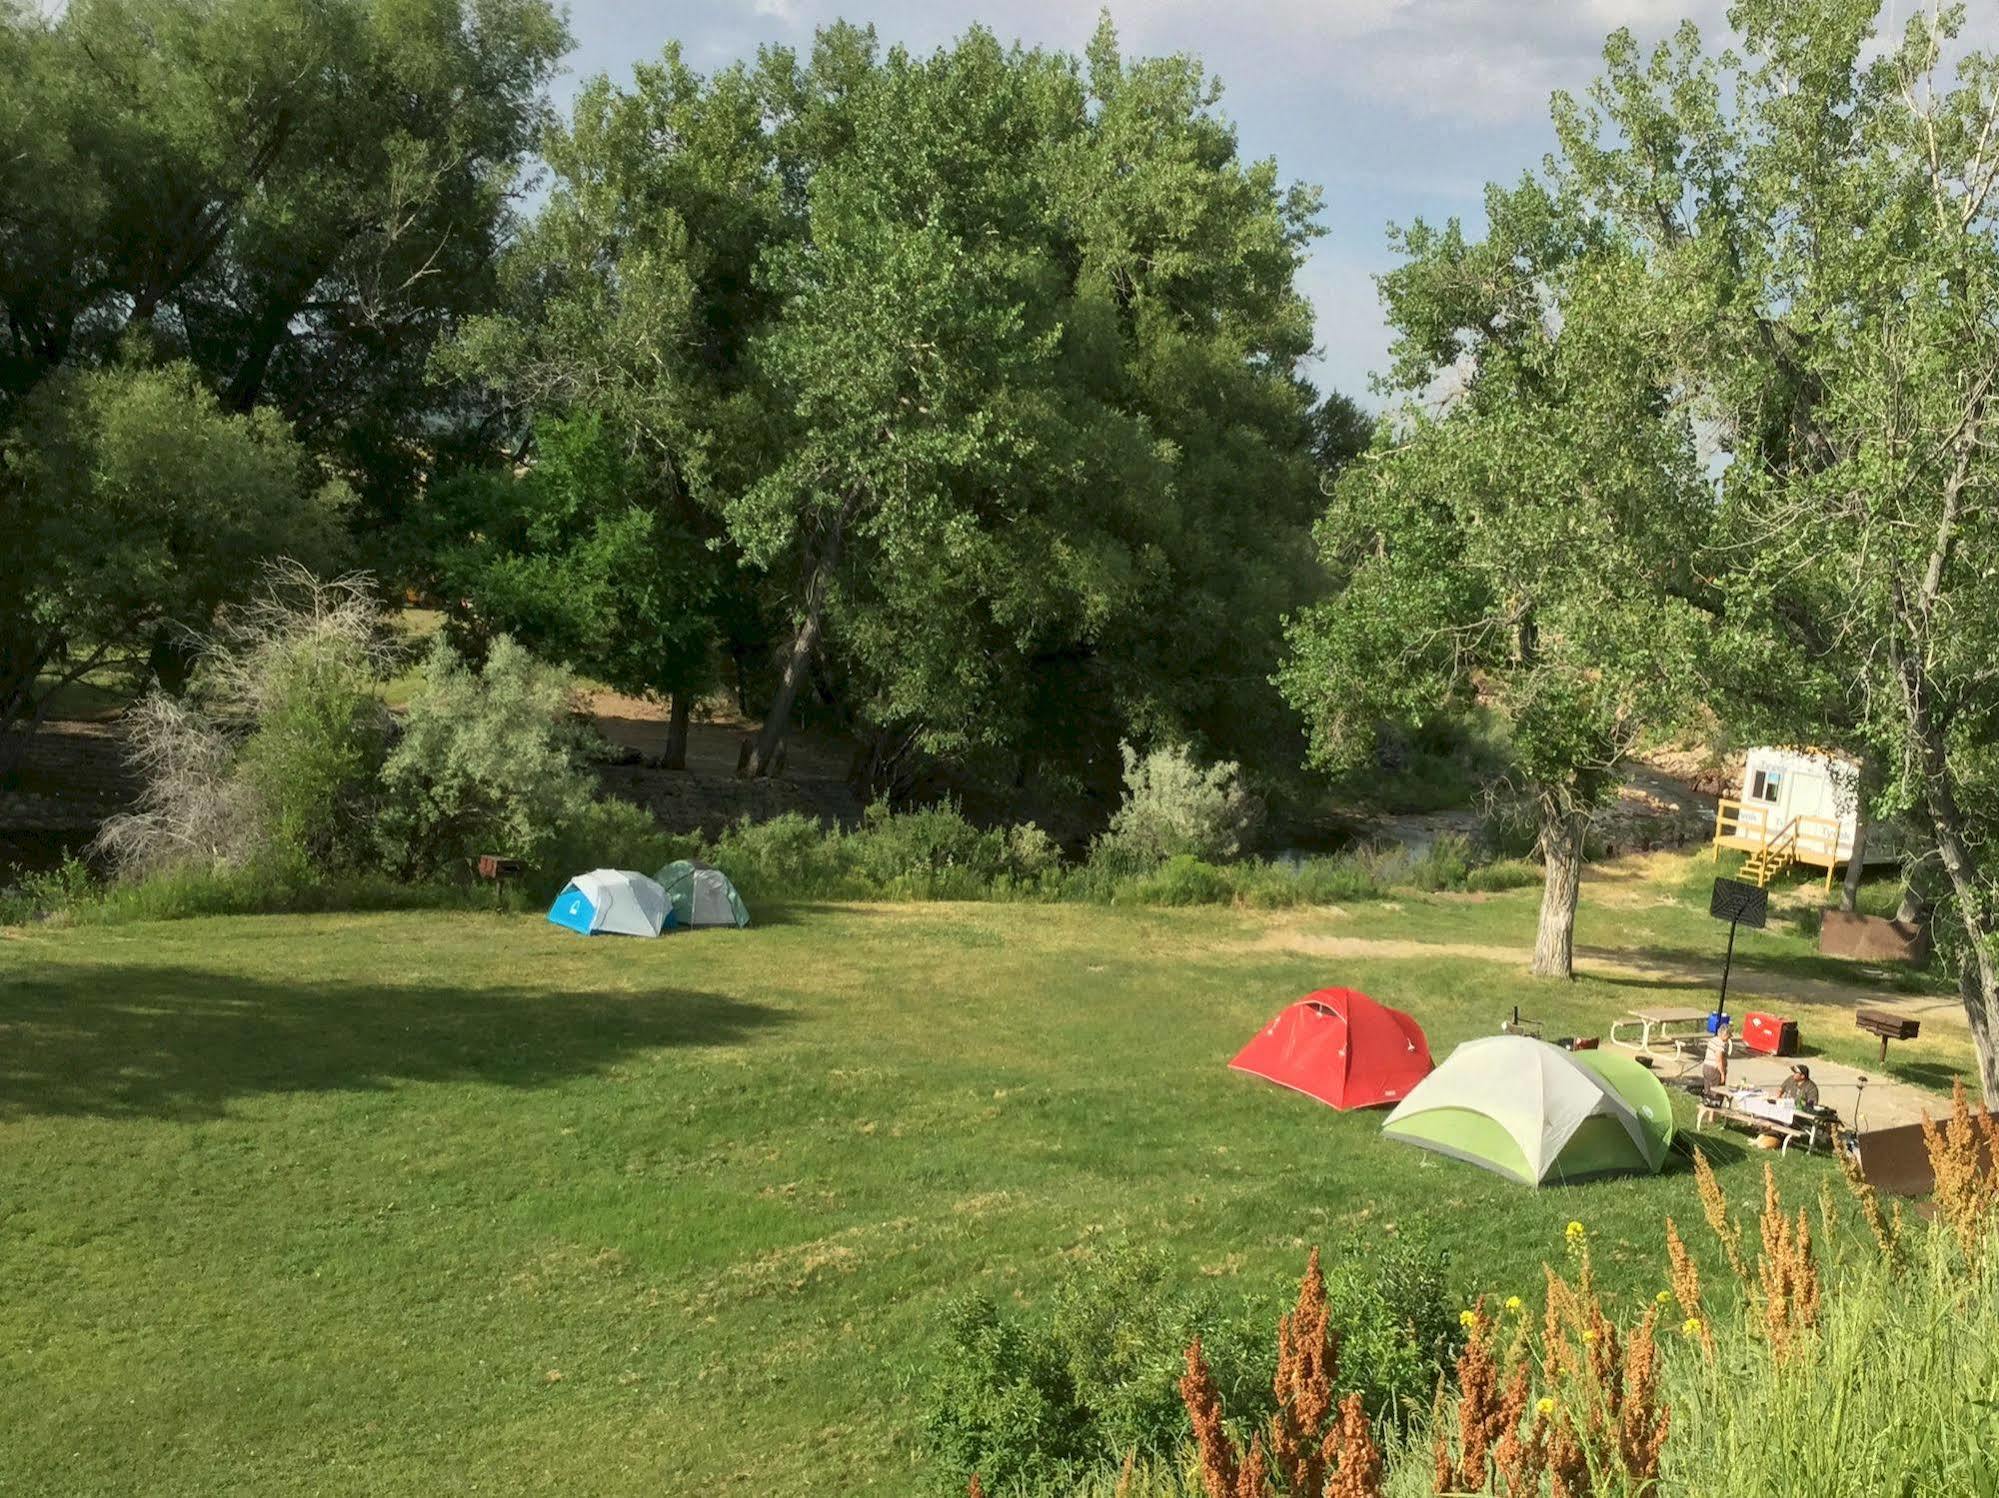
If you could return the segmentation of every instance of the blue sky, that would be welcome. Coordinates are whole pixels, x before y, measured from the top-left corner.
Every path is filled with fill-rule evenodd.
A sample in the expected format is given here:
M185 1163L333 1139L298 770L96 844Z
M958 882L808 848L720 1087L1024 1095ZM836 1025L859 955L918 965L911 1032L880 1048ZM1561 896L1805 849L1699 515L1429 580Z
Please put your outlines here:
M1189 0L1134 0L1109 7L1127 54L1193 52L1221 77L1246 156L1275 156L1285 176L1318 184L1326 191L1325 228L1303 277L1318 314L1319 383L1366 400L1368 375L1383 365L1388 341L1371 277L1389 266L1384 228L1417 217L1478 219L1484 182L1517 178L1551 147L1547 100L1555 88L1581 89L1595 76L1602 39L1614 28L1629 25L1645 41L1661 39L1686 17L1712 36L1725 29L1725 0L1234 0L1223 6ZM1080 51L1094 28L1098 8L1088 0L992 0L977 6L894 0L662 0L658 3L570 0L577 47L558 93L565 98L579 79L602 71L624 79L632 63L678 38L690 65L709 72L771 43L807 47L815 28L837 18L873 24L885 40L928 50L980 22L1007 40Z

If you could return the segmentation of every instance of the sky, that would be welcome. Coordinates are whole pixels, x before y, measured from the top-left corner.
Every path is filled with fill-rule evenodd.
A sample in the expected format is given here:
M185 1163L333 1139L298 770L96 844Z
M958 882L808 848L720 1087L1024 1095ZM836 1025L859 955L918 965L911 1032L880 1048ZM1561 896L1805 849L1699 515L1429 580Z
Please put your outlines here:
M1109 7L1126 56L1186 52L1199 56L1226 86L1221 108L1235 121L1245 158L1275 157L1284 178L1314 183L1325 191L1324 229L1300 278L1317 314L1316 382L1372 404L1368 376L1385 365L1389 341L1372 277L1391 266L1385 229L1419 217L1479 224L1484 183L1516 180L1553 146L1548 100L1555 89L1582 90L1596 76L1604 38L1617 27L1630 27L1645 44L1664 39L1686 18L1717 38L1725 31L1726 0L1227 0L1118 0ZM808 48L815 29L837 19L873 24L884 41L928 51L980 22L1004 40L1081 52L1096 24L1092 0L985 0L977 6L893 0L569 0L576 47L557 95L563 102L581 79L603 72L624 80L632 64L677 38L691 67L710 72L770 44ZM1911 0L1889 0L1905 14Z

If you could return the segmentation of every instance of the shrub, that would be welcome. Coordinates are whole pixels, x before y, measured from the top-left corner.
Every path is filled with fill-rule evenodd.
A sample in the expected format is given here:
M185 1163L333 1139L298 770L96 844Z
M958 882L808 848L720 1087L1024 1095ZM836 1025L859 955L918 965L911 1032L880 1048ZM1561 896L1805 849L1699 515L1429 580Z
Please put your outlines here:
M953 1309L947 1321L947 1358L933 1390L924 1423L927 1440L946 1476L939 1491L962 1493L967 1475L976 1472L995 1493L1011 1485L1045 1485L1061 1479L1100 1453L1093 1440L1087 1412L1080 1407L1072 1381L1051 1335L1003 1317L991 1300L975 1296Z
M1530 861L1523 859L1504 859L1472 868L1465 881L1465 889L1480 892L1499 892L1511 889L1529 887L1541 884L1544 878L1543 870Z
M1233 899L1236 890L1228 872L1188 854L1177 854L1151 873L1130 883L1121 894L1138 903L1171 906L1226 903Z
M709 859L724 869L752 907L761 899L847 898L865 893L850 867L843 835L837 828L824 828L816 821L794 811L760 823L746 817L727 829L710 850Z
M187 700L152 692L127 715L124 729L142 785L137 811L108 821L97 842L123 874L146 877L172 870L284 865L300 872L359 862L365 854L389 719L376 691L392 657L371 586L360 576L322 582L294 563L267 568L260 591L242 607L224 611L198 648L193 689Z
M1168 1462L1182 1450L1187 1430L1180 1392L1184 1347L1198 1335L1212 1379L1233 1420L1253 1427L1274 1408L1275 1354L1267 1330L1284 1296L1279 1287L1229 1303L1175 1285L1168 1261L1154 1250L1118 1243L1089 1252L1063 1277L1046 1323L1007 1318L986 1299L961 1306L949 1322L947 1361L933 1385L925 1424L944 1491L963 1493L966 1477L976 1470L987 1492L1071 1488L1095 1467L1126 1460ZM1359 1392L1370 1413L1399 1420L1423 1408L1461 1340L1456 1307L1446 1285L1446 1263L1419 1234L1357 1250L1326 1275L1328 1326L1341 1345L1340 1393Z
M648 809L615 796L584 803L560 826L527 880L539 898L552 899L563 883L579 871L599 866L637 870L650 875L673 860L706 856L699 836L675 836L666 832Z
M568 712L570 679L503 635L495 638L483 667L471 670L442 637L434 643L406 712L402 734L381 771L383 802L376 840L387 868L405 875L424 878L462 870L478 853L492 852L542 865L563 831L592 800L592 786L579 764L579 736Z
M1387 890L1371 860L1351 854L1337 856L1309 859L1299 868L1297 882L1302 904L1324 904L1380 897Z
M1145 872L1182 853L1213 863L1238 858L1252 842L1263 818L1263 804L1242 785L1239 768L1233 761L1202 768L1183 745L1157 749L1141 758L1129 745L1122 745L1126 786L1122 804L1091 854L1123 872Z
M66 856L52 869L23 871L12 884L0 889L0 924L20 924L66 916L98 897L99 887L88 865L71 854Z
M938 899L976 899L990 893L995 883L1010 874L1006 833L979 830L966 821L956 807L949 804L899 814L891 813L884 802L869 806L860 830L846 838L853 869L871 892L895 898Z
M1459 835L1447 833L1438 836L1407 862L1399 882L1418 890L1431 891L1464 889L1471 871L1472 851L1468 840Z
M1325 1273L1330 1322L1340 1333L1339 1392L1358 1392L1372 1414L1391 1414L1404 1422L1424 1407L1462 1342L1462 1329L1449 1286L1449 1262L1420 1232L1407 1232L1350 1248L1348 1255Z

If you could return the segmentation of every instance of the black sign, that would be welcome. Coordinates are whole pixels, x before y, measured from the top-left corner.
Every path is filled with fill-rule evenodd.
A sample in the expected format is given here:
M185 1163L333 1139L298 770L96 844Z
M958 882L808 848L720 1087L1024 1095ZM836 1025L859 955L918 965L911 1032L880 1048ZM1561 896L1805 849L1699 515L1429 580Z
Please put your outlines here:
M1765 927L1767 912L1767 890L1752 883L1718 877L1714 882L1709 913L1715 918L1760 929Z

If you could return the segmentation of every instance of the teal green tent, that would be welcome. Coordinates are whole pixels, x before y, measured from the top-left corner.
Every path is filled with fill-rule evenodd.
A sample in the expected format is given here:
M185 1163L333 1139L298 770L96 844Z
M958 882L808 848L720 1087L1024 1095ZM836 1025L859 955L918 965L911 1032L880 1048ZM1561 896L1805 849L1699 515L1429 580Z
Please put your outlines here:
M749 913L733 884L720 870L695 861L680 860L664 866L655 876L673 906L678 926L683 929L706 927L746 927L749 923Z
M1606 1065L1617 1086L1581 1061L1582 1056L1524 1036L1495 1036L1463 1043L1395 1108L1384 1124L1383 1135L1474 1164L1526 1185L1574 1181L1618 1173L1657 1173L1664 1165L1672 1118L1661 1088L1656 1099L1617 1065ZM1658 1115L1650 1121L1619 1093L1618 1085L1626 1086Z
M1630 1108L1648 1139L1647 1156L1663 1162L1673 1140L1675 1127L1670 1099L1661 1081L1652 1070L1630 1057L1599 1050L1585 1050L1573 1052L1573 1059L1594 1074Z

